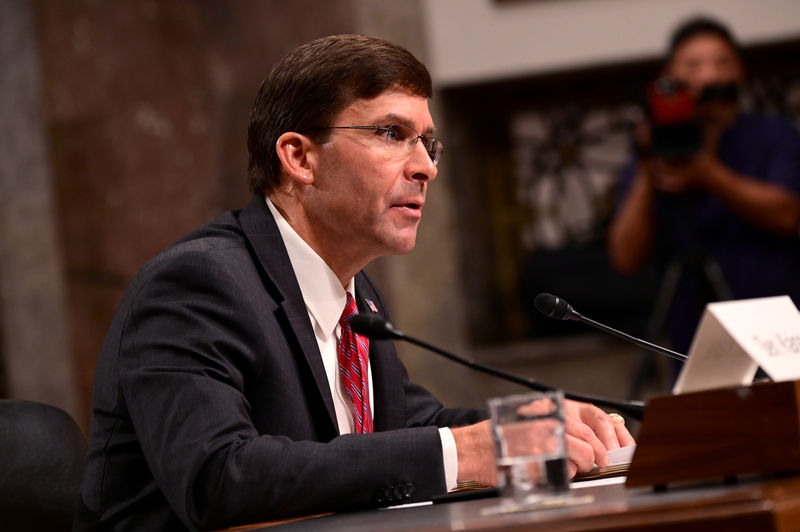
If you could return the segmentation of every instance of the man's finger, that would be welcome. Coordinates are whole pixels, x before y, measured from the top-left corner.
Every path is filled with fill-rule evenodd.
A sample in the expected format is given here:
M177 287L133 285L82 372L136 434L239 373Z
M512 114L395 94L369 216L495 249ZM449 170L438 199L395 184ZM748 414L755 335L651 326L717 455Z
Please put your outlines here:
M600 466L604 466L608 464L607 450L605 446L598 437L593 429L575 416L567 416L565 427L567 435L581 441L590 448L593 456L589 468L595 463Z
M568 478L572 478L576 475L577 471L577 466L572 460L568 459L567 462Z
M570 468L571 477L578 471L584 472L592 469L595 462L595 451L591 445L582 439L568 434L566 440L567 453L570 464L575 466L575 470Z
M595 406L586 404L581 406L579 413L581 421L585 423L594 433L606 450L613 450L619 448L621 444L617 436L616 428L608 414Z
M617 439L621 447L626 447L635 444L635 440L629 432L622 417L617 415L610 415Z

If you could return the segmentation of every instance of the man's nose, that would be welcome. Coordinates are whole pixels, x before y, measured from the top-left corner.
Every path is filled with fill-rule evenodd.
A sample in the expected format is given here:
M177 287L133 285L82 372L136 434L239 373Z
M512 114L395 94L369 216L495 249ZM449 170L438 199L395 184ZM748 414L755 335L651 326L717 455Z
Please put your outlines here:
M727 81L727 72L725 68L712 62L705 63L698 73L697 79L700 86L704 87L708 85L721 83Z
M428 181L435 179L438 173L438 169L427 150L421 141L417 141L409 155L410 173L410 178L415 180Z

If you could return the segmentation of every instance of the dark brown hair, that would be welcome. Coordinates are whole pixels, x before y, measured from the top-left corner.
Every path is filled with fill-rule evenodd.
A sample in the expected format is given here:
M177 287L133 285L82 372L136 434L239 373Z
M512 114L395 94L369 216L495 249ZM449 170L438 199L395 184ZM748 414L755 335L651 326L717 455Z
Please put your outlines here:
M712 35L717 37L724 41L741 60L741 49L730 30L722 23L714 19L707 17L695 17L684 22L674 30L670 39L667 55L667 64L672 60L678 48L687 41L700 35Z
M324 140L325 133L320 129L329 126L339 112L356 100L374 98L389 88L400 88L412 94L430 98L432 94L431 79L426 67L407 50L384 40L358 35L338 35L322 38L300 46L280 61L262 83L251 111L248 132L249 172L248 181L250 190L255 194L267 193L278 185L280 178L280 163L276 151L276 140L287 131L309 134L316 141Z

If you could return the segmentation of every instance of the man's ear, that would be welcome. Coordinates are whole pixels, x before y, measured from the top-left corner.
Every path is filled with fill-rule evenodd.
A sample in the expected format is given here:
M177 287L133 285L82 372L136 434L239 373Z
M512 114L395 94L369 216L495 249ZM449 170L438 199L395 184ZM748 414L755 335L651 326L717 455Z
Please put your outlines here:
M314 177L315 143L308 137L299 133L293 132L286 132L279 137L276 143L276 152L287 175L299 184L305 185L309 185L313 183Z

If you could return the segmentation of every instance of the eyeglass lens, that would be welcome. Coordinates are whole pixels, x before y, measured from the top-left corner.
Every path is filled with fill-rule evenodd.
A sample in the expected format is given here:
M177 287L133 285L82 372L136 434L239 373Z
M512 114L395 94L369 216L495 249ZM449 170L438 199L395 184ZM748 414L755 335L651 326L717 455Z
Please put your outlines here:
M412 150L418 140L422 140L423 145L434 164L437 164L443 149L441 141L433 137L421 135L415 130L407 126L399 125L393 125L386 128L395 135L396 140L405 143L409 152ZM390 142L390 137L387 137L387 142Z

